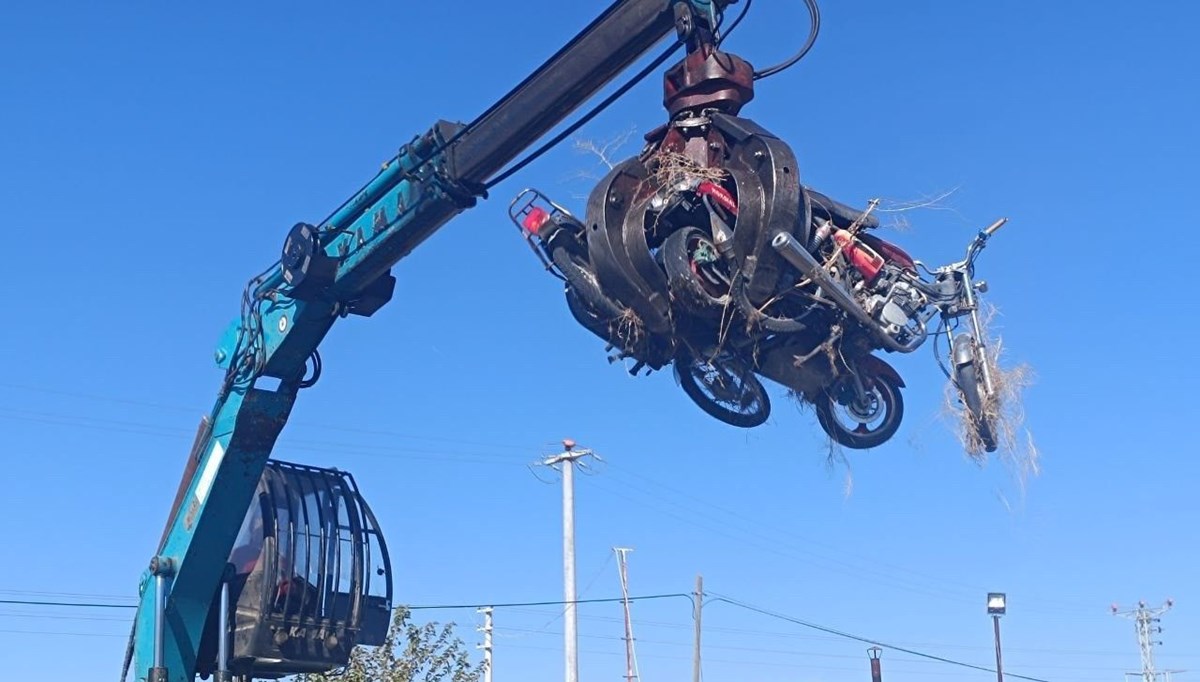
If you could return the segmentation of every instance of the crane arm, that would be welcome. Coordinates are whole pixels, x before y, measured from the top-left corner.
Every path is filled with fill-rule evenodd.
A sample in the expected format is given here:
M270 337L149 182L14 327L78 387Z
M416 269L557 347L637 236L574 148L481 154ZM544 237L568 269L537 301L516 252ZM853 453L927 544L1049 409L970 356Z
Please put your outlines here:
M732 0L618 0L543 65L479 117L467 125L441 121L403 146L376 176L326 219L316 224L298 223L288 233L280 260L245 286L240 314L226 330L215 356L226 375L210 414L202 420L158 548L140 582L140 601L126 667L132 660L136 679L151 682L192 682L196 668L196 652L208 612L220 586L227 559L255 489L300 390L312 385L321 371L318 347L337 319L351 315L370 316L393 297L395 281L389 269L459 213L486 195L487 181L660 40L678 29L682 39L696 30L713 30L716 13Z

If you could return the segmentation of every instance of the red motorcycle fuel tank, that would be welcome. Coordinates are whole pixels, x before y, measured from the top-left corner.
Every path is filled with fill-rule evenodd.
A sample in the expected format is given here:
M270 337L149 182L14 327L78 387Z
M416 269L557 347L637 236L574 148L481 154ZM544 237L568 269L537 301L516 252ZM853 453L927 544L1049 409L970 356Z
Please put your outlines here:
M886 260L906 270L916 272L916 267L914 259L901 248L876 236L869 234L863 234L860 238L862 242L881 254Z
M875 251L861 241L855 238L849 231L842 229L836 229L832 235L835 242L843 251L855 268L859 270L868 284L872 282L878 275L885 263L884 258Z

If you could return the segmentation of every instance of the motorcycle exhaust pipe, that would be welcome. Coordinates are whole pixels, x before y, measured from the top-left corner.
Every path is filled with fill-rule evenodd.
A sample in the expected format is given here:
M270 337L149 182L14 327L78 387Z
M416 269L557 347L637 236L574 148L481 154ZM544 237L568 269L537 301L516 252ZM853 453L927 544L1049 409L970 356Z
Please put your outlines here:
M779 231L772 240L771 245L786 260L814 282L833 299L835 303L858 320L862 324L888 349L905 353L912 352L915 348L902 345L883 332L877 324L842 285L832 278L810 252L803 248L793 236L785 232Z

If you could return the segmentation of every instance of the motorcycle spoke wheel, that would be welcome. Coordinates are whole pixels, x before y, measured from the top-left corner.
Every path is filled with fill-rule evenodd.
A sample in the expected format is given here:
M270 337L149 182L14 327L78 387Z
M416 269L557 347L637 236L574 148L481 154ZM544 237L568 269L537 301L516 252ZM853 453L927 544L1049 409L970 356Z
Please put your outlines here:
M899 386L889 376L863 377L867 390L866 401L857 402L854 390L844 384L829 388L815 407L821 428L836 442L851 449L868 449L880 446L892 438L902 422L904 408Z
M768 395L757 377L739 361L725 354L710 362L695 357L688 353L681 353L674 362L675 375L686 394L706 413L730 425L747 429L763 424L769 416L771 407Z

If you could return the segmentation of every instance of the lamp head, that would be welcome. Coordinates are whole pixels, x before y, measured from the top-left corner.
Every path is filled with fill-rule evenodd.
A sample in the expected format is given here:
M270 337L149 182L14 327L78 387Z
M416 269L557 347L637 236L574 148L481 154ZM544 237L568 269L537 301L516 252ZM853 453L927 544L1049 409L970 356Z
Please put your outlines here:
M1006 597L1005 593L989 593L987 599L987 611L989 615L1004 615L1006 612Z

